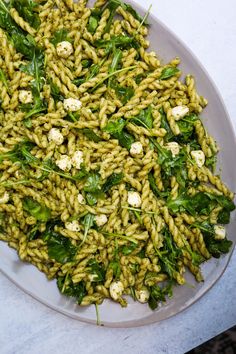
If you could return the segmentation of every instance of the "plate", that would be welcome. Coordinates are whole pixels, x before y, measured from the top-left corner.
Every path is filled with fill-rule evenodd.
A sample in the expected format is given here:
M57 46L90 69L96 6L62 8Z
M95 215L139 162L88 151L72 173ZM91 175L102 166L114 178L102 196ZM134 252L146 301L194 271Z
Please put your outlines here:
M166 62L176 56L180 57L182 63L180 67L184 75L191 73L197 78L197 90L210 101L202 116L205 126L215 138L221 148L218 158L218 167L225 183L234 191L236 190L236 170L235 159L236 143L231 123L224 104L218 91L208 74L190 50L164 25L151 13L149 17L150 29L149 37L152 49L157 51L158 55ZM208 291L223 273L233 251L233 247L230 253L219 259L213 259L203 265L202 269L205 281L199 284L194 281L193 276L187 273L186 280L194 287L182 286L174 288L174 297L161 306L154 312L149 309L147 305L142 305L129 299L129 304L126 309L106 299L99 309L102 324L111 327L131 327L149 324L160 321L176 314L185 309L196 301ZM0 270L19 287L31 296L53 309L77 320L96 324L95 306L79 307L74 301L60 294L54 281L50 281L32 265L21 262L14 250L9 248L6 243L0 242ZM236 237L235 233L236 225L235 212L231 217L231 223L228 228L228 235L235 245ZM144 15L146 11L133 1L128 1L137 11Z

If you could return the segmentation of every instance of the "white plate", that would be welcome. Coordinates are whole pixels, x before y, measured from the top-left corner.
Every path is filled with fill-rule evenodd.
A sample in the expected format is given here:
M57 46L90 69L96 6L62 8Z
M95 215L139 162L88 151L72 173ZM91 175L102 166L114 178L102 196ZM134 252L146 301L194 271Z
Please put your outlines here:
M180 56L182 63L180 67L184 74L192 73L197 79L197 86L198 92L209 100L209 104L202 115L205 125L209 131L216 139L221 149L218 159L218 163L224 181L234 192L236 188L236 166L235 161L236 143L231 123L219 93L206 71L192 53L168 28L152 15L149 15L151 48L156 51L166 62L176 56ZM146 305L142 305L129 299L129 306L123 309L119 305L106 300L99 308L101 320L104 325L112 327L130 327L148 324L165 319L185 309L197 300L219 279L226 267L233 250L218 260L213 259L203 265L202 269L205 280L203 283L197 284L191 275L187 273L187 281L195 287L177 286L174 291L174 298L153 312ZM3 273L24 291L46 305L64 314L84 322L96 323L95 306L79 307L73 300L61 295L58 290L55 281L50 281L32 265L20 262L16 252L0 241L0 268ZM234 212L231 218L231 223L228 228L228 236L235 244L235 235L236 221ZM144 16L145 10L131 1L127 1Z

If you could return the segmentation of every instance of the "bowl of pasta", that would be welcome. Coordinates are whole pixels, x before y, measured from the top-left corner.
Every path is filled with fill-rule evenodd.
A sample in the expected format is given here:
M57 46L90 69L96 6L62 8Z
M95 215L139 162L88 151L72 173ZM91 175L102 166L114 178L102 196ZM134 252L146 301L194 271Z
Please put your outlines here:
M0 1L0 239L0 270L22 289L49 307L78 320L115 327L132 327L160 321L178 313L195 302L216 282L227 266L235 241L234 197L236 174L233 152L236 146L231 123L219 93L206 71L187 47L148 10L144 10L133 1L109 0L85 1Z

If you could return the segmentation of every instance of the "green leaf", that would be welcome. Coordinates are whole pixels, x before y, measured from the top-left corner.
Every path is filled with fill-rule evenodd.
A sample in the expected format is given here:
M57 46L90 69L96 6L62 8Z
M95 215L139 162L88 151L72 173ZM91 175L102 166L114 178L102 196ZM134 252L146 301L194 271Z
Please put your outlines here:
M62 294L70 297L74 297L79 305L81 303L83 299L87 294L86 286L84 281L74 284L70 276L66 275L67 276L59 276L57 279L57 284L58 288Z
M91 206L95 205L97 202L97 197L92 193L86 193L86 199L87 203Z
M126 126L126 121L123 119L121 118L115 121L109 121L107 125L103 130L109 133L115 138L119 140L119 144L124 147L130 150L132 144L135 140L133 136L124 130L125 124Z
M85 241L87 237L89 230L93 227L95 220L95 215L90 213L86 214L82 222L82 223L84 227L84 234L83 239L80 245L81 246Z
M117 185L120 184L123 179L124 176L123 173L117 173L119 174L114 173L109 176L104 184L103 183L102 189L104 193L107 193L112 187Z
M0 161L1 161L5 159L9 159L13 162L17 162L22 164L23 165L31 164L39 162L38 161L38 159L29 152L35 147L35 144L31 142L26 141L22 141L14 146L14 147L11 151L0 154Z
M7 87L8 87L7 79L6 78L5 74L1 68L0 69L0 81L3 82L4 86Z
M215 241L214 236L205 235L204 240L206 244L206 246L208 250L212 255L213 257L218 258L222 255L220 254L225 254L229 252L232 245L232 241L229 240L225 238L226 239L220 240L216 240Z
M150 105L147 109L141 111L138 116L135 117L131 119L131 122L137 124L135 125L143 126L148 129L152 129L153 128L153 124L152 109Z
M140 14L139 16L139 13L135 10L134 9L131 5L127 4L123 4L121 5L124 10L128 12L137 20L141 23L142 23L147 26L148 24Z
M161 288L160 286L156 285L150 287L150 295L148 303L150 308L154 311L157 307L159 302L165 302L166 300L166 296L171 297L173 296L172 290L173 284L172 282L169 282L166 286Z
M180 73L180 70L178 68L174 67L167 67L163 69L159 78L160 80L164 80L168 79L173 76L174 76L179 73Z
M43 222L47 222L51 217L51 210L47 207L44 205L39 203L32 198L30 197L24 197L22 201L23 209L27 212L32 216L36 218L36 220Z
M94 34L94 33L96 30L98 26L99 21L98 17L96 17L92 15L89 17L89 21L87 25L87 28L90 33Z
M118 260L114 260L110 262L108 268L112 269L113 271L113 276L116 278L114 279L119 279L121 272L121 268L120 264Z
M100 182L100 175L98 173L94 172L93 172L89 174L86 180L86 183L84 187L84 191L93 193L94 192L101 191Z
M60 93L60 90L58 86L52 82L51 78L49 81L49 83L51 91L51 95L54 100L56 103L60 101L63 101L64 100L64 96Z
M134 89L131 87L125 87L121 86L117 83L112 82L111 86L114 90L115 89L116 94L123 104L125 104L133 97L134 93Z
M105 270L104 266L100 264L95 260L97 259L90 259L88 263L87 264L89 273L93 275L93 279L92 282L104 282L105 278L106 271Z
M127 256L128 255L132 253L137 247L137 245L133 243L128 244L130 245L125 245L121 247L121 252L122 254Z
M103 140L91 129L89 128L85 128L81 130L83 131L82 132L88 139L97 143Z
M30 24L30 26L36 29L40 26L40 18L37 11L36 10L38 6L39 5L35 2L31 0L11 0L11 6L15 8L23 19Z
M71 40L69 36L67 35L69 34L67 30L64 28L61 29L56 31L55 31L52 38L51 39L51 43L55 46L59 43L65 41L71 42Z

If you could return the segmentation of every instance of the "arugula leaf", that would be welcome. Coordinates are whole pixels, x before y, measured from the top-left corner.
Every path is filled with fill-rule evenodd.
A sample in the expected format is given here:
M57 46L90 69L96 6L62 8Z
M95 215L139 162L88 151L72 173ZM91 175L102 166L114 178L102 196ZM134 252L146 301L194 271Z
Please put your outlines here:
M44 205L39 203L32 198L30 197L24 197L22 201L23 209L27 212L32 216L36 218L36 220L43 222L47 222L51 217L51 210L47 207Z
M89 18L88 25L87 23L87 28L90 33L94 34L98 26L99 21L99 17L98 16L94 16L92 13L91 16Z
M89 128L85 128L81 130L83 131L82 132L88 139L97 143L103 140L91 129Z
M55 84L54 84L52 80L50 78L49 83L51 91L51 95L56 103L60 101L63 101L64 100L64 96L60 93L60 91L59 87Z
M205 236L204 239L207 248L214 258L218 258L222 255L220 254L224 254L228 253L233 243L229 240L225 238L226 239L220 240L215 240L214 237Z
M142 23L147 26L148 24L145 20L144 22L144 18L138 14L136 10L134 10L134 9L131 5L124 3L125 4L121 4L122 8L126 11L130 13L133 17L141 23Z
M164 302L166 301L166 297L167 295L170 299L173 295L172 289L173 285L173 282L169 282L165 287L161 288L160 286L156 285L150 287L150 295L148 303L150 308L154 311L157 307L159 302Z
M121 86L117 83L116 82L112 82L111 87L115 90L116 94L123 104L125 104L133 97L134 93L134 89L131 87L127 87Z
M1 161L5 159L9 159L13 162L17 162L20 163L24 165L28 164L37 163L38 159L29 152L35 147L35 144L31 142L27 141L22 141L14 146L14 147L11 151L0 154L0 161Z
M119 278L121 274L121 268L120 263L118 259L116 259L114 260L109 263L108 269L109 268L113 270L113 275L117 281L118 278L119 280Z
M119 174L113 173L107 178L107 179L105 183L103 184L102 189L104 193L106 193L114 186L120 184L123 179L124 175L123 173L117 173Z
M85 241L87 237L88 233L89 230L93 227L95 220L95 215L90 213L89 213L87 214L86 214L82 221L82 225L84 226L84 234L83 239L80 245L81 246Z
M180 70L178 68L174 67L167 67L163 69L159 78L159 80L164 80L168 79L173 76L174 76L179 73L180 73Z
M5 74L1 68L0 69L0 81L3 82L4 86L7 87L8 87L7 79L6 78Z
M102 14L106 9L109 9L110 13L110 15L105 28L104 31L104 33L110 32L109 31L112 24L113 19L116 13L117 8L121 5L121 2L118 0L108 0L102 10Z
M165 197L169 195L169 192L168 191L164 192L160 191L159 190L156 184L154 176L152 172L151 171L148 175L148 179L150 186L151 189L154 194L157 198L161 197Z
M193 197L185 194L185 193L180 194L176 199L172 200L170 199L167 203L168 208L172 210L175 213L187 210L191 215L201 214L208 215L212 209L213 209L218 205L222 206L225 211L229 212L234 210L235 206L233 202L225 196L221 196L215 195L208 193L199 192Z
M59 43L63 41L66 41L71 42L71 40L69 36L67 35L69 34L67 30L64 28L61 29L56 31L55 31L52 38L51 39L51 43L55 46Z
M81 303L83 299L87 294L86 286L84 281L74 284L70 276L66 275L67 276L59 276L57 279L57 284L58 288L62 294L70 297L74 297L79 305Z
M92 64L92 60L90 59L83 59L81 62L83 68L87 68L91 66Z
M159 112L161 115L161 128L164 128L167 132L167 133L164 137L165 142L169 142L172 138L173 140L174 135L171 129L167 120L166 115L163 109L163 107L162 106L159 110Z
M20 16L34 28L37 29L40 25L40 18L36 9L38 5L37 3L31 0L11 0L11 6L15 8L18 12Z
M107 125L103 130L109 133L115 138L119 140L119 144L124 147L130 150L132 144L135 140L133 136L124 130L125 124L126 126L126 121L123 119L121 118L115 121L109 121Z
M134 37L130 37L126 35L120 35L118 36L112 36L111 39L107 40L103 40L103 39L95 41L94 44L96 47L105 49L106 54L109 54L115 48L126 49L133 48L138 49L140 46L138 42Z
M127 256L128 255L132 253L137 247L137 245L133 243L128 244L130 245L125 245L121 247L121 250L120 250L122 254Z
M194 139L195 135L195 128L194 123L200 118L195 114L191 114L188 116L186 116L183 118L178 122L177 123L180 129L180 131L181 133L176 137L179 142L185 144Z
M105 280L105 276L106 272L104 266L100 264L94 259L90 259L88 263L87 264L89 268L89 273L93 275L92 283L93 282L103 282Z
M86 177L88 174L88 173L82 165L81 168L79 172L74 175L72 175L68 173L62 171L51 159L48 159L43 162L42 166L38 165L35 167L43 171L43 173L40 179L43 180L42 178L46 178L47 177L49 173L54 173L64 178L74 181L74 182L79 181Z
M131 119L131 122L135 123L135 124L140 126L140 125L145 127L149 129L152 129L153 127L152 107L150 106L146 109L141 111L138 116L135 117Z

